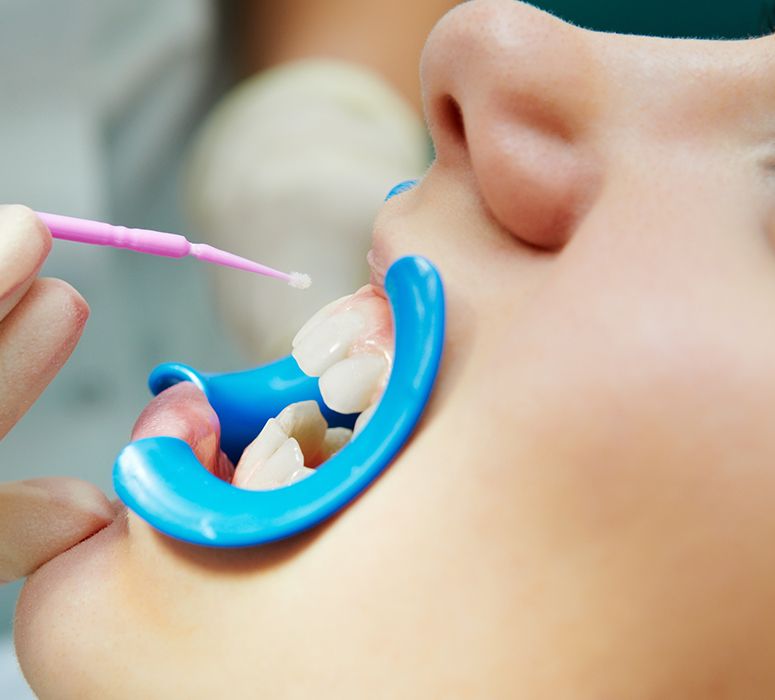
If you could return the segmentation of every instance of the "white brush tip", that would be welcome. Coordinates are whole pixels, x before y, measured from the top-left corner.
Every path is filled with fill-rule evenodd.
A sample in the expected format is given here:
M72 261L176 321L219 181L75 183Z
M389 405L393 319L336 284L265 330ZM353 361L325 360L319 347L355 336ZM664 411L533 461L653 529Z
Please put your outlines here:
M297 272L290 272L288 283L291 287L299 289L306 289L310 287L312 282L310 276L306 274Z

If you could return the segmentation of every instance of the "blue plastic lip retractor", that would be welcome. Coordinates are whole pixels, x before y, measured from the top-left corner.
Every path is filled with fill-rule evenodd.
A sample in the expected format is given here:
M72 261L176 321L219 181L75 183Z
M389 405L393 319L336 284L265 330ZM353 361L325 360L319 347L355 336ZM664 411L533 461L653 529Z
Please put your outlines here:
M295 484L270 491L245 491L219 479L206 470L185 441L170 437L146 438L126 445L116 460L113 475L116 494L133 511L163 533L183 541L217 547L246 547L284 538L312 527L348 505L388 466L410 436L425 407L438 372L444 339L445 307L442 281L435 267L423 257L411 256L398 259L386 273L385 290L392 310L395 341L394 361L388 384L371 419L359 434L311 475ZM318 389L318 380L303 374L291 356L245 372L216 375L200 373L185 365L170 363L155 368L148 381L154 395L181 381L191 381L203 391L221 420L222 448L234 461L267 421L290 403L315 398L330 425L351 426L355 417L334 413L324 405Z

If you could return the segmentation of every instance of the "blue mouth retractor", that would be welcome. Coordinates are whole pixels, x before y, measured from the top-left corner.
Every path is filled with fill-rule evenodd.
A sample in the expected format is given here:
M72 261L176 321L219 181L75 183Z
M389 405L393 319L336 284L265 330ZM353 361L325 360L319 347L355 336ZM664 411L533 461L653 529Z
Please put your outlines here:
M304 480L270 491L248 491L229 485L206 470L185 441L171 437L151 437L131 443L122 450L114 465L113 477L116 494L132 510L162 533L191 543L220 547L244 547L281 539L312 527L348 505L388 466L410 436L427 403L440 364L444 335L445 313L443 286L438 272L429 261L416 255L398 259L386 273L385 290L392 310L395 342L394 362L386 389L370 421L354 439ZM351 426L355 417L334 413L324 405L318 389L318 380L302 373L292 356L245 372L216 375L202 373L175 362L156 367L148 381L154 395L181 381L191 381L203 391L221 421L222 449L235 461L268 420L290 403L315 398L330 425Z

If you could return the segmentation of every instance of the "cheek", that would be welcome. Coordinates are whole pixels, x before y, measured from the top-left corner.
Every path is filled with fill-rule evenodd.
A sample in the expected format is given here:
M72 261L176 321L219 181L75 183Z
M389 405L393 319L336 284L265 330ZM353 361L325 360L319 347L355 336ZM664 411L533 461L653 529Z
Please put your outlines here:
M517 322L491 344L490 374L499 385L503 413L525 426L522 437L537 448L555 455L559 463L568 463L568 478L580 480L580 487L632 497L634 505L647 487L704 491L711 484L737 480L750 468L752 478L770 480L770 471L763 465L775 463L775 440L771 439L770 418L775 412L775 335L767 305L756 301L759 294L714 302L708 289L704 305L666 286L664 290L614 289L590 293L594 280L574 283L575 294L545 290L536 297ZM510 378L511 392L505 392L504 376Z
M706 314L673 301L671 316L660 303L646 302L635 318L587 294L577 304L542 298L535 312L525 312L511 331L487 342L488 353L477 363L483 370L474 404L490 407L481 443L500 445L499 487L510 494L510 507L521 516L521 531L533 539L537 570L548 572L549 580L573 582L555 602L555 613L573 625L589 625L602 643L617 648L625 638L633 662L645 658L703 659L704 666L723 668L743 661L729 656L729 647L753 648L747 661L760 667L773 641L775 560L770 544L775 536L775 440L771 426L775 409L775 334L768 329L766 310L752 299L733 316L711 304Z

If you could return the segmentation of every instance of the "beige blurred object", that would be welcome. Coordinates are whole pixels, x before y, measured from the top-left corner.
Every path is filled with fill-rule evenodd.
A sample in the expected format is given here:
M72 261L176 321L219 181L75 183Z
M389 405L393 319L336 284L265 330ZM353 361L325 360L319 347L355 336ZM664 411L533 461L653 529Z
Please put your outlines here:
M224 315L253 360L264 361L288 353L293 334L316 308L325 302L353 291L369 279L365 256L370 244L372 221L388 190L399 181L421 175L429 162L429 148L424 124L409 104L373 72L345 62L329 60L304 60L272 68L238 86L213 112L193 148L187 180L186 210L200 236L213 244L279 268L304 271L312 276L313 287L302 292L248 274L215 271L217 296Z

